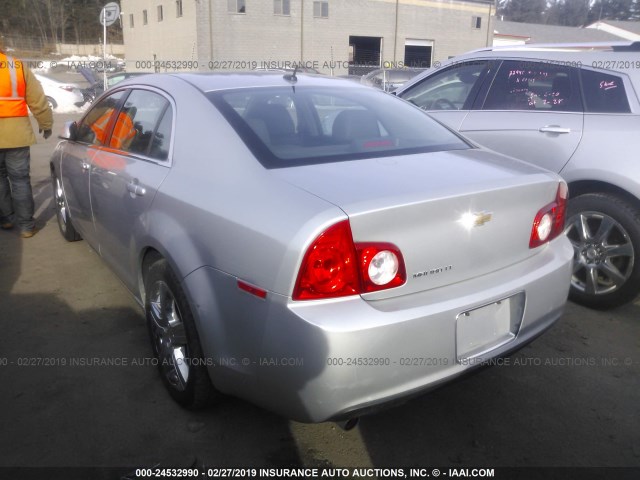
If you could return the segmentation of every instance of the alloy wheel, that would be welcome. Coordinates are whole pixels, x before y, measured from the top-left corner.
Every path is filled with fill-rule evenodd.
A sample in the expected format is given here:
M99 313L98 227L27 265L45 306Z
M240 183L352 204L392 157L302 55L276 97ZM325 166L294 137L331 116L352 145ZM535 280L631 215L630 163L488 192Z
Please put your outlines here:
M571 283L572 287L581 292L591 295L602 295L611 293L620 289L630 277L634 264L634 249L629 235L622 225L609 215L594 211L585 211L568 218L566 233L573 246L574 252L574 262Z
M54 193L55 197L56 211L60 225L66 228L68 217L67 207L65 201L61 183L59 179L55 177L55 191Z
M184 325L176 300L168 285L163 281L158 281L152 286L150 298L151 333L162 373L172 387L179 391L184 391L187 387L190 371L187 341Z

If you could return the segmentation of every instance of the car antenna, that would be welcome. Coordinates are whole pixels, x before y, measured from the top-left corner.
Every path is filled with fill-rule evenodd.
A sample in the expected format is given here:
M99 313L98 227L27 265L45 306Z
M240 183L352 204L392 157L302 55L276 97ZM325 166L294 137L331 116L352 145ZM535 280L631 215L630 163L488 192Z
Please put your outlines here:
M296 75L298 66L296 65L292 74L285 74L283 78L291 83L296 83L297 81L298 80Z

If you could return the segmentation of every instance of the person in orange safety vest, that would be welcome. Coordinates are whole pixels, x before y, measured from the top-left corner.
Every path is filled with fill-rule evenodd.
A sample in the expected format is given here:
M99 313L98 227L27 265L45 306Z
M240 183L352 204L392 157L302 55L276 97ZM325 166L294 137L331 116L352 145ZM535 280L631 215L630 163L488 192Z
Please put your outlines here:
M24 63L17 59L6 54L0 44L0 229L9 230L16 225L20 230L22 238L31 238L37 231L34 218L34 202L30 178L30 147L36 140L29 117L29 109L34 116L45 139L50 138L53 124L53 117L51 108L40 83Z
M114 126L108 146L117 149L127 149L137 133L135 126L131 117L125 108L119 114ZM101 145L106 145L107 138L109 133L110 119L116 106L108 106L95 121L90 121L90 127L95 136L94 143Z

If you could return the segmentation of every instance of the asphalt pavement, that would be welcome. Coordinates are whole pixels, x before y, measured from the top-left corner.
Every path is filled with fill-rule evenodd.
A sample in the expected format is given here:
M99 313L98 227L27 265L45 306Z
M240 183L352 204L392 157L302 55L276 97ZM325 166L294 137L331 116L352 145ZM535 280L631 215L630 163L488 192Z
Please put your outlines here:
M85 242L67 243L59 233L54 212L48 163L63 122L74 115L55 115L54 136L32 147L32 179L40 233L23 241L15 231L0 234L0 467L188 467L195 464L211 467L418 467L640 467L640 300L613 311L597 312L569 303L565 314L550 331L504 362L397 407L363 418L356 429L346 432L331 423L308 425L291 422L237 399L227 399L215 407L199 412L186 411L173 402L164 389L152 361L143 314L124 287Z

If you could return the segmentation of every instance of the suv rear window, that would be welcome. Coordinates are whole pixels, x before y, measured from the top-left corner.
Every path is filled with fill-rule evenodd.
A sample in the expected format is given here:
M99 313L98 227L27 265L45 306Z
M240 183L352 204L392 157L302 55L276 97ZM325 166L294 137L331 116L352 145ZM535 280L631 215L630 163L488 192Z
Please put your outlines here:
M471 147L457 135L415 107L388 94L370 88L320 88L295 86L291 87L275 87L208 92L208 97L221 112L261 163L268 168L290 167L306 164L342 161L448 150L467 149Z
M630 108L624 86L623 78L602 72L589 70L582 70L581 75L586 107L586 112L597 113L630 113Z

